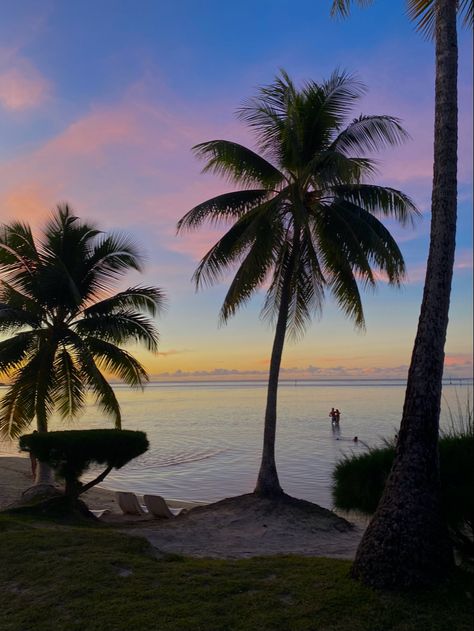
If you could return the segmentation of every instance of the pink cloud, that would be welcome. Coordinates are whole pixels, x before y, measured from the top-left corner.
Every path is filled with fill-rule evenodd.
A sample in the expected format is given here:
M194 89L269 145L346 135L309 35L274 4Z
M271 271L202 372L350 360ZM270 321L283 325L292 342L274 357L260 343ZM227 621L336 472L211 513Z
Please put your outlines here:
M456 354L447 354L445 357L444 365L449 368L460 367L467 367L471 366L472 368L473 362L472 355L468 353L460 353Z
M129 145L136 143L139 130L138 122L132 113L123 108L118 110L102 110L95 111L73 123L58 136L49 142L40 150L39 155L45 157L53 157L58 156L62 159L83 156L97 158L103 150L108 149L120 144Z
M43 186L41 182L32 181L11 191L5 196L4 201L5 205L9 210L12 217L25 217L43 215L51 205L51 190Z
M368 367L339 365L335 366L319 366L309 365L305 367L289 366L281 368L281 376L282 380L309 379L398 379L403 380L407 378L409 365L403 364L394 366L376 366ZM215 368L208 370L185 370L179 369L172 372L155 373L151 378L159 380L203 380L212 379L225 381L238 379L251 380L266 380L269 370L254 369ZM452 356L452 362L449 356L444 365L449 369L449 376L445 375L446 380L450 376L469 380L472 376L472 361L465 360L464 356Z
M21 209L21 201L27 201L22 212L24 218L34 223L43 218L58 201L67 200L83 216L92 215L104 225L128 228L144 221L166 247L195 258L202 254L207 245L204 233L188 234L179 239L175 237L176 222L188 210L201 201L229 189L228 185L216 178L200 175L201 166L189 150L193 145L216 136L235 137L233 123L217 134L206 112L178 113L170 107L157 107L138 90L131 88L122 101L114 104L95 107L85 115L74 121L61 132L30 152L0 164L0 202L5 218L14 217ZM38 190L38 182L41 182L41 195L35 194Z
M12 66L0 71L0 105L5 109L11 111L19 111L31 109L37 107L45 102L49 97L51 88L50 84L32 64L25 60L18 60L13 62Z
M458 249L456 253L454 267L454 272L461 273L465 271L469 271L473 269L473 264L472 253L468 248ZM424 282L426 273L426 262L424 264L409 268L407 282L412 283Z

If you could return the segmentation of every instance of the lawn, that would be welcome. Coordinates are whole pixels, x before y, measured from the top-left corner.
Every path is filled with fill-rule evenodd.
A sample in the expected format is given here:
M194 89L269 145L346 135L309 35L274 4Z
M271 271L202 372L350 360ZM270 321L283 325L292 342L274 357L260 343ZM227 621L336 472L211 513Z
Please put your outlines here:
M277 557L233 561L199 560L170 556L156 558L145 539L128 537L107 527L75 526L2 515L0 519L0 581L1 631L10 631L298 631L386 631L472 630L472 593L470 577L460 573L454 575L447 584L435 590L404 595L378 593L348 579L349 562L323 558Z

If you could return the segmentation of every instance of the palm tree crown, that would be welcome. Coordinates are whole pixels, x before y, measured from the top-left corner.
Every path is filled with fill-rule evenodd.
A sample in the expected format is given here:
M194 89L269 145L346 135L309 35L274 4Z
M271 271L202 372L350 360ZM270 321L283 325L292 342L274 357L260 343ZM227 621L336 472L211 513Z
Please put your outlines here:
M121 425L120 407L103 371L116 376L131 386L141 386L149 379L143 367L129 352L119 347L128 342L142 343L151 351L157 350L158 334L152 318L163 305L163 294L158 288L137 286L109 296L112 284L129 270L141 270L141 258L135 245L127 238L114 234L104 235L93 224L81 222L66 205L60 206L46 226L41 240L35 239L29 226L18 222L3 226L0 232L0 334L15 334L0 343L0 373L10 378L10 384L0 403L0 433L9 437L20 436L36 415L39 431L47 431L48 419L55 410L62 418L75 417L84 406L86 390L91 390L103 410L114 418L117 428Z
M365 325L358 284L374 286L377 280L372 267L382 270L391 284L399 284L405 271L402 255L393 238L377 217L394 217L405 225L417 212L413 202L400 191L365 183L376 171L376 164L363 153L403 142L408 137L398 119L388 116L361 116L346 124L346 119L355 102L364 92L364 86L352 77L343 73L336 73L321 86L309 81L299 92L284 71L273 84L260 90L259 96L245 104L239 111L240 117L256 131L258 153L234 142L217 139L194 147L197 156L206 160L204 171L217 173L242 186L243 190L220 195L194 207L178 222L178 231L197 228L204 222L233 222L233 226L204 257L194 275L197 286L214 282L237 263L238 268L222 306L221 317L224 322L263 285L269 282L263 316L276 316L287 271L292 265L288 328L294 333L302 332L312 313L321 309L325 288L330 290L343 310L360 326Z
M312 316L320 311L327 290L332 294L343 311L361 328L365 325L359 286L376 286L374 268L384 274L390 284L399 285L406 271L400 249L378 217L391 217L406 225L418 213L412 201L400 191L368 183L376 171L376 165L365 153L403 142L408 137L398 119L386 115L360 116L348 122L349 113L366 88L353 77L336 71L325 83L307 82L299 91L284 71L271 85L261 88L259 94L240 109L238 115L255 131L257 152L227 140L216 140L197 145L194 149L198 157L206 161L204 171L218 173L242 188L205 201L188 212L178 223L178 231L199 228L205 221L231 223L231 227L202 259L194 275L196 286L215 283L230 270L236 270L219 315L224 322L261 287L267 287L262 315L276 322L275 337L271 359L265 423L264 452L256 491L262 494L280 494L274 459L277 385L285 334L296 336L303 333Z

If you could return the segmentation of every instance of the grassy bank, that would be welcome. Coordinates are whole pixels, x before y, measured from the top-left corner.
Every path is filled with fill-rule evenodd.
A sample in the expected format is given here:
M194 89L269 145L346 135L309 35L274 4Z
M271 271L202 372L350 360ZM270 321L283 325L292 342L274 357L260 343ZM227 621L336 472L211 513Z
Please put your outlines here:
M399 631L472 630L472 597L467 596L469 579L458 573L444 586L434 591L407 595L380 594L351 581L347 576L350 564L345 561L291 557L276 557L235 561L195 560L171 556L156 559L146 540L126 536L104 527L82 527L45 523L3 515L0 519L0 603L2 614L2 631L76 631L244 631L291 631L316 630L383 631L393 629Z

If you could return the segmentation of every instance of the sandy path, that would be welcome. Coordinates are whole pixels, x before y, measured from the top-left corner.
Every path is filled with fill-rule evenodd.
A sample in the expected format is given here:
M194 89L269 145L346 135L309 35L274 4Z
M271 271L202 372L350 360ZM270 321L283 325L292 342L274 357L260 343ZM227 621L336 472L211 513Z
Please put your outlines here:
M307 556L324 556L353 559L363 531L363 526L350 526L346 521L315 505L303 502L301 507L296 500L294 504L280 503L255 498L252 494L235 498L231 498L203 507L195 508L173 520L167 521L156 520L126 527L128 532L146 537L154 547L161 551L199 557L230 558L241 558L257 556L297 554Z

